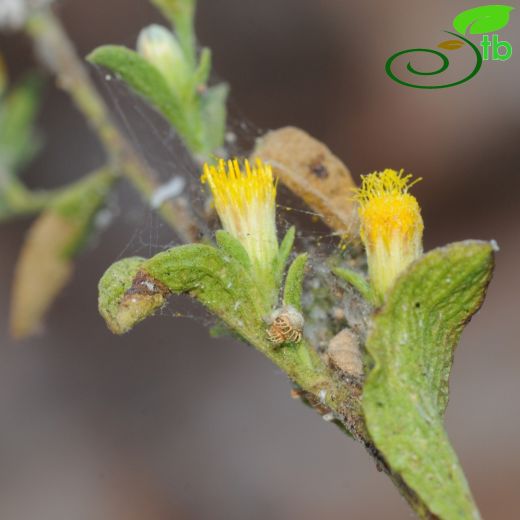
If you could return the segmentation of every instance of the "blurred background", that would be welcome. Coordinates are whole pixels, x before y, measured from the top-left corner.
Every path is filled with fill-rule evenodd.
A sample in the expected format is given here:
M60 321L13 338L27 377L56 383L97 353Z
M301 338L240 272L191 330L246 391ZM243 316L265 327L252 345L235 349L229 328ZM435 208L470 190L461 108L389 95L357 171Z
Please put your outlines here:
M407 506L359 446L289 396L290 386L284 375L254 350L229 339L210 339L203 319L173 318L172 313L197 314L183 301L121 338L110 334L97 311L97 282L108 265L123 255L153 253L173 239L155 215L144 209L130 188L122 188L112 205L113 223L80 257L73 281L55 304L41 336L21 343L12 342L7 333L9 294L16 259L30 220L0 224L0 519L5 520L109 520L350 518L358 520L411 518ZM327 144L348 165L355 177L384 167L402 168L424 178L415 191L423 207L426 249L468 238L495 239L499 245L495 275L483 308L466 329L455 360L447 427L484 518L500 520L518 519L520 351L518 341L519 248L520 82L520 19L514 11L509 25L499 35L513 44L513 57L507 62L488 62L473 80L457 88L429 91L406 88L391 81L384 73L385 59L398 50L438 44L456 12L476 6L470 2L262 0L200 0L197 21L199 40L213 49L216 73L231 84L233 117L248 135L289 124L299 126ZM102 150L67 96L49 84L38 123L47 145L23 177L31 187L53 187L79 177L102 162ZM141 27L161 20L157 12L143 0L63 0L56 7L81 55L106 42L132 46ZM150 131L150 119L121 88L108 86L101 71L90 69L102 91L135 144L160 164L159 172L166 180L175 168L175 156L161 122ZM20 35L2 35L0 45L14 78L34 65L30 42Z

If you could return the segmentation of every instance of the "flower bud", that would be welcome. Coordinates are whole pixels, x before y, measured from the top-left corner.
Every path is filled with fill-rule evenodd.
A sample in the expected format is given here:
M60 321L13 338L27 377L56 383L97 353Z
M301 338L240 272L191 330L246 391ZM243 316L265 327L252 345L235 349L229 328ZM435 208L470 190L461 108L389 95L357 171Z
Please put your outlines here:
M137 52L158 69L172 90L182 97L189 91L189 85L191 73L181 47L174 34L164 27L155 24L145 28L140 32L137 43Z

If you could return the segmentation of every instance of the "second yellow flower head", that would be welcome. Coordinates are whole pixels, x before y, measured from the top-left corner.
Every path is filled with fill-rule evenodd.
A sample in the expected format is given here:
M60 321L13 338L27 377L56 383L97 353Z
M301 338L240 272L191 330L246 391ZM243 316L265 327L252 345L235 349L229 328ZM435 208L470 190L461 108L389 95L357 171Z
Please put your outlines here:
M398 172L389 168L381 172L376 172L362 177L362 184L355 197L359 204L359 213L361 224L361 236L366 248L370 281L377 298L382 301L386 292L390 289L398 275L414 260L422 254L422 243L423 223L418 202L409 192L410 187L421 179L411 180L412 175L404 175L402 170Z

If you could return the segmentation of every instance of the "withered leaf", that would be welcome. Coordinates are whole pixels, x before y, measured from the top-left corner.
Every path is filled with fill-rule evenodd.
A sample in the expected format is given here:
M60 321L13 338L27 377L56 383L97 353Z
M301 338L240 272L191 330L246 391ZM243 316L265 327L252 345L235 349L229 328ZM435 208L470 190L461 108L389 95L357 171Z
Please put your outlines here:
M307 205L319 214L327 225L342 235L352 236L357 235L358 224L353 197L354 182L348 169L325 145L302 130L294 127L285 127L268 133L258 141L252 158L259 158L271 164L275 174L288 188L305 201Z
M73 260L87 236L97 212L104 201L115 176L108 170L99 170L73 185L62 193L36 220L30 229L24 242L16 268L12 292L10 326L12 336L19 339L32 335L38 331L45 314L59 293L68 282L73 272Z
M74 238L76 231L75 226L69 222L62 216L52 211L48 211L39 216L28 233L16 267L11 306L11 332L12 336L19 339L37 332L43 316L51 303L71 278L74 263L62 253Z

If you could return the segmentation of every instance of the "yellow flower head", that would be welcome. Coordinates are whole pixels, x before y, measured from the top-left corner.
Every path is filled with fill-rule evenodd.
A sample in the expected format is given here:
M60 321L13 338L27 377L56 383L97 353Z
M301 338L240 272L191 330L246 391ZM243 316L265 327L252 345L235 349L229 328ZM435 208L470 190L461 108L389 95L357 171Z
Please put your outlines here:
M260 268L270 270L274 259L278 252L278 247L275 216L276 183L270 166L257 159L253 166L247 159L242 165L236 160L220 160L217 166L204 165L201 182L209 185L212 192L216 209L224 229L240 241L246 250L253 264Z
M418 202L409 192L409 188L422 179L411 180L412 175L404 175L402 169L399 173L389 168L381 172L375 172L362 177L362 185L357 191L355 197L359 205L358 211L361 223L361 236L366 248L370 281L377 297L381 302L385 295L401 272L414 260L422 254L422 241L423 223Z

